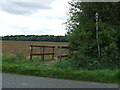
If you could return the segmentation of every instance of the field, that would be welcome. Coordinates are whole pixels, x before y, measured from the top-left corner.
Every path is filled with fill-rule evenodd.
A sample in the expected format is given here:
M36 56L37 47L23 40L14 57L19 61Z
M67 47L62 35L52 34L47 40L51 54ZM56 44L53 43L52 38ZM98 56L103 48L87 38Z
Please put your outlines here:
M51 46L56 46L55 49L55 54L56 52L55 56L57 56L59 53L59 51L57 47L58 46L68 46L68 43L66 42L48 42L34 41L2 41L2 53L5 54L11 54L22 53L26 56L29 56L30 50L30 45L36 45ZM38 53L42 52L41 51L41 48L34 48L33 52ZM45 52L51 52L51 49L47 48L46 47ZM63 54L67 52L66 50L63 50Z
M2 72L7 73L13 73L23 75L28 75L44 77L56 78L63 79L76 80L85 81L89 81L105 83L111 83L118 84L119 79L118 81L120 71L116 69L117 70L89 70L81 69L77 70L71 66L71 64L67 61L69 60L64 60L61 62L57 62L50 64L52 63L43 63L43 61L38 62L37 60L33 62L30 62L28 57L23 58L19 57L16 55L11 55L14 54L19 53L23 53L24 55L29 56L30 50L30 45L37 45L54 46L67 46L68 44L69 43L59 42L40 42L18 41L2 41L2 48L3 52L2 63ZM55 48L55 51L58 55L59 51L58 48ZM35 51L36 52L40 51L40 48L36 48ZM50 50L48 49L46 49L46 52L50 52ZM58 61L56 60L48 60L51 61ZM63 51L64 53L67 51Z

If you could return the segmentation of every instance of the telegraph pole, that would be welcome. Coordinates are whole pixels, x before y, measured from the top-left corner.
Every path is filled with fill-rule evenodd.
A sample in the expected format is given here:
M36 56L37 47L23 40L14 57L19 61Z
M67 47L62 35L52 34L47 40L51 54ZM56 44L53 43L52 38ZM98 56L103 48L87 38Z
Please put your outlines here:
M99 39L98 34L98 29L99 31L98 26L98 13L95 14L96 22L96 37L97 41L98 53L98 57L100 57L100 49L99 41L98 37Z

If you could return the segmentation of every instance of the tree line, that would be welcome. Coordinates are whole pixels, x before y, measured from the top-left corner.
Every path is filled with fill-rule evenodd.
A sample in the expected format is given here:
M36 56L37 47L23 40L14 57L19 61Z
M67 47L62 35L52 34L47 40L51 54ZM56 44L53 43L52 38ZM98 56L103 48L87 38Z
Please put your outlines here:
M11 41L9 40L18 41L43 41L56 42L67 42L68 41L66 37L67 36L61 36L47 35L12 35L8 36L4 36L3 35L2 40L7 40Z

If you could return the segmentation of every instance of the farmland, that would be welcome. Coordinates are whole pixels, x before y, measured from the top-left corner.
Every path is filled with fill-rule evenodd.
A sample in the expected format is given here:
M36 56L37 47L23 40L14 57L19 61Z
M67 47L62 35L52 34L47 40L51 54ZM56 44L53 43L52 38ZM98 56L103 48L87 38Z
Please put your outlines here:
M2 53L5 54L11 54L22 53L27 56L29 56L30 50L30 45L36 45L51 46L56 46L55 51L56 55L55 56L59 53L59 49L58 51L57 46L68 46L68 43L66 42L48 42L34 41L2 41ZM40 53L41 49L39 48L34 48L34 52L39 53ZM46 52L50 52L51 50L46 48L45 51ZM67 51L63 50L64 53L67 53L65 52Z
M24 75L28 75L44 77L57 78L73 80L91 81L95 82L108 83L113 83L117 84L118 82L118 76L120 71L116 69L114 70L90 70L92 71L83 69L76 70L69 61L71 60L67 59L69 60L64 60L61 62L56 62L51 64L45 63L44 64L41 60L39 64L38 62L34 60L34 62L30 62L29 60L30 59L26 57L21 59L21 57L16 56L18 55L13 55L11 54L16 54L18 52L22 53L27 56L29 56L30 50L29 45L37 45L54 46L67 46L68 44L69 43L57 42L37 42L31 41L33 42L25 41L2 41L3 58L1 59L3 60L2 65L2 72L8 73L12 73ZM56 47L54 52L59 53L59 51ZM40 48L34 50L36 51L34 52L40 51ZM51 50L47 49L46 48L46 52L48 52ZM56 61L55 59L54 61Z

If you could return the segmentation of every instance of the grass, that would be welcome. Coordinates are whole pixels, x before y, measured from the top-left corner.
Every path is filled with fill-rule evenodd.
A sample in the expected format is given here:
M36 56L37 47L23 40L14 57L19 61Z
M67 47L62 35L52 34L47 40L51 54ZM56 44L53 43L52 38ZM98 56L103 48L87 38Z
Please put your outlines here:
M38 76L45 77L53 78L66 79L72 80L87 81L97 82L104 83L113 83L118 84L118 78L120 74L120 70L94 70L88 71L90 70L79 70L73 71L72 69L68 68L61 68L57 66L55 65L57 64L47 65L40 62L42 61L38 62L36 61L32 62L28 60L30 59L25 57L23 58L18 57L15 55L3 55L2 70L5 73L12 73L26 75ZM59 63L58 61L57 65Z

